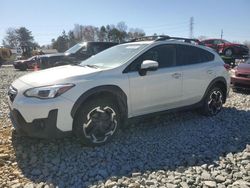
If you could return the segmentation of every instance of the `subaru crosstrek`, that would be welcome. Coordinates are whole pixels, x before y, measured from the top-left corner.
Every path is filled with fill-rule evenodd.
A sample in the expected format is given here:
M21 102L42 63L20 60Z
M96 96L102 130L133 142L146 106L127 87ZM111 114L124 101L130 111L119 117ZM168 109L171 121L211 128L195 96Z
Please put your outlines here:
M207 47L196 44L192 44L191 40L166 36L148 37L139 39L135 42L131 42L118 45L104 51L84 61L78 65L68 65L40 71L28 74L14 81L11 85L8 93L9 97L10 115L14 126L18 133L33 137L52 138L63 136L72 133L78 137L87 145L100 145L110 140L122 125L126 125L128 121L134 117L142 117L148 114L191 108L200 108L204 115L213 116L220 112L226 99L230 84L229 75L222 60L217 53Z

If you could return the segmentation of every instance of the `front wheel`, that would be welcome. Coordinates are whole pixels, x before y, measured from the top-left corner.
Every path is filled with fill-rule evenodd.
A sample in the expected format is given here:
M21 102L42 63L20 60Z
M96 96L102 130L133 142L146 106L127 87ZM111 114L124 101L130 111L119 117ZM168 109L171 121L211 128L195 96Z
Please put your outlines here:
M218 114L221 110L223 106L223 93L221 89L217 87L214 87L214 88L210 90L205 98L202 109L203 114L207 116L214 116Z
M116 104L111 100L107 98L97 99L91 100L85 103L78 111L75 120L73 128L74 133L85 145L94 146L102 145L112 139L117 131L120 125L120 116L118 108Z

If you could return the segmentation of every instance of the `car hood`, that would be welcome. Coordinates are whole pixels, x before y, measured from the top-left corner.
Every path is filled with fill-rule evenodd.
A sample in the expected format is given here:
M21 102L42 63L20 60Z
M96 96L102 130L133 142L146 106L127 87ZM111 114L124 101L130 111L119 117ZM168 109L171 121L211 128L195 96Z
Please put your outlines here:
M16 64L19 63L23 63L27 60L17 60L12 63Z
M79 81L83 79L89 79L93 76L102 71L102 69L92 68L86 66L82 67L83 66L79 66L65 65L67 66L62 66L48 69L35 72L28 74L18 79L21 81L31 86L36 87L49 85L65 83L74 83Z
M240 72L249 72L250 74L250 64L245 63L241 63L237 66L236 70Z

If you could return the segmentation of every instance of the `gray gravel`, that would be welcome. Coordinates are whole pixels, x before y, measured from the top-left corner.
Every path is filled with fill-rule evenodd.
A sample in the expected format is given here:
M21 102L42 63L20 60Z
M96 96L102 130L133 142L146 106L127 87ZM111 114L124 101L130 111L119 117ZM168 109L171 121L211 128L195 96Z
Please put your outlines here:
M250 94L244 93L230 93L230 97L221 113L215 117L209 118L200 115L194 111L163 115L152 119L146 119L142 122L131 125L128 129L121 133L110 143L100 147L92 148L83 147L76 139L72 138L49 141L19 137L15 133L8 118L8 108L6 98L6 92L9 85L15 78L27 73L16 71L11 68L1 67L0 72L0 169L0 187L23 187L27 188L40 187L48 188L57 187L128 187L132 188L147 187L217 187L221 188L228 187L241 188L250 187L250 145Z

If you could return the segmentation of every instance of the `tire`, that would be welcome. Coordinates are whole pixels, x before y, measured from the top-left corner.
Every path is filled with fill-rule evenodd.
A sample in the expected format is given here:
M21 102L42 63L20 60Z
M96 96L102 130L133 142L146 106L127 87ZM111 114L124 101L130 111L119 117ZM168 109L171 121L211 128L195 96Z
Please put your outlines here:
M106 143L110 141L115 135L117 133L121 123L121 114L119 113L119 109L117 105L109 98L105 97L106 98L99 98L91 99L82 105L78 111L77 110L76 116L74 120L73 131L74 135L81 140L84 145L91 146L98 146Z
M22 65L21 64L20 70L22 71L26 71L28 68L26 64Z
M223 107L223 93L221 89L218 87L216 86L211 89L210 90L207 94L204 100L202 109L201 110L203 115L208 116L214 116L218 114L221 110Z
M232 57L233 55L233 50L230 48L229 48L224 51L224 55L227 57Z

